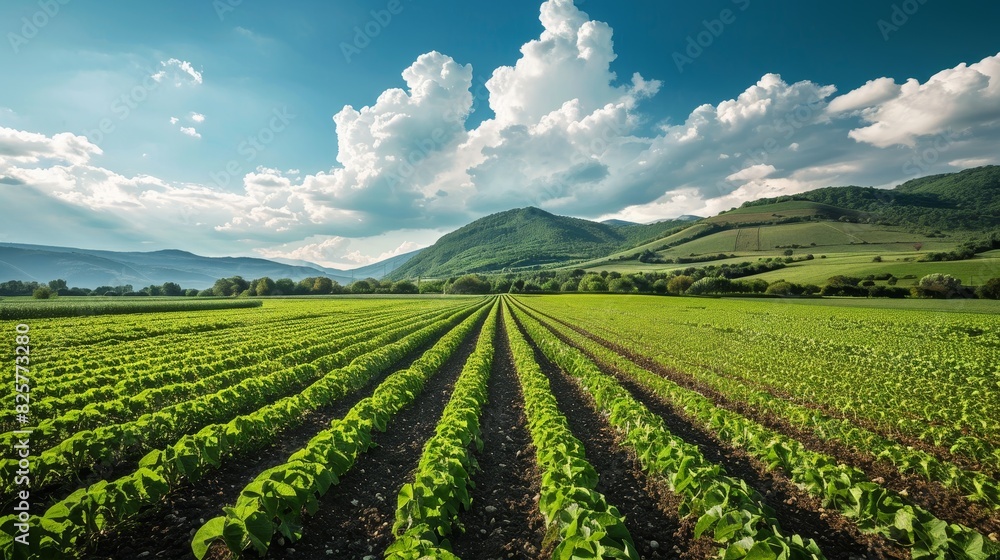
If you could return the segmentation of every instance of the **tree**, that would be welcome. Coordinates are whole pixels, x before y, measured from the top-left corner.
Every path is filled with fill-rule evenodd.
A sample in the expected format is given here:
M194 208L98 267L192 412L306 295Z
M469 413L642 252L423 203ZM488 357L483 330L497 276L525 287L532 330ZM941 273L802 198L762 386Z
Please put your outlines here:
M368 294L373 293L373 289L369 282L365 280L358 280L349 285L349 289L351 293L356 294Z
M183 293L183 289L179 284L172 282L165 282L161 287L161 291L163 295L168 296L181 296Z
M992 278L983 285L978 288L977 293L978 297L984 299L1000 299L1000 278Z
M291 295L295 293L296 286L294 281L288 278L283 278L275 281L275 286L274 295Z
M465 275L455 280L447 289L447 293L452 294L489 294L493 286L485 279L477 275Z
M679 275L670 279L666 286L666 291L672 294L678 295L686 292L692 285L695 281L692 277L684 275Z
M560 291L565 292L576 292L579 287L579 281L575 279L569 279L563 283L560 287Z
M310 291L314 294L331 294L333 291L333 280L327 277L317 277L314 281L313 285Z
M46 286L41 286L34 290L33 295L34 299L49 299L53 296L53 291L50 287Z
M732 281L726 278L718 277L705 277L695 282L688 288L687 293L692 295L715 294L724 294L732 292Z
M411 282L407 280L402 280L396 282L392 284L391 293L396 294L417 294L418 290L417 286Z
M162 287L157 285L151 285L143 289L144 292L150 296L160 296L164 295L163 292Z
M654 292L658 294L666 294L669 290L669 286L668 282L664 279L659 279L654 282L652 287Z
M195 297L199 295L200 294L199 290L195 289L188 289L183 294L187 297Z
M588 274L579 282L579 291L588 292L607 292L608 287L604 280L600 275Z
M786 296L794 294L794 286L788 282L784 281L779 281L769 285L766 290L765 293L769 295L773 295Z
M554 278L549 280L542 285L542 290L548 292L556 292L560 291L560 283Z
M67 281L62 279L56 279L48 282L49 289L54 292L58 292L62 290L68 290Z
M633 281L626 277L612 278L608 284L608 290L617 293L631 293L636 291L636 287Z
M276 287L276 283L269 277L265 276L256 281L255 292L257 296L269 296L275 293Z
M961 280L949 275L936 273L923 276L913 290L913 295L919 297L948 298L960 296L962 291Z

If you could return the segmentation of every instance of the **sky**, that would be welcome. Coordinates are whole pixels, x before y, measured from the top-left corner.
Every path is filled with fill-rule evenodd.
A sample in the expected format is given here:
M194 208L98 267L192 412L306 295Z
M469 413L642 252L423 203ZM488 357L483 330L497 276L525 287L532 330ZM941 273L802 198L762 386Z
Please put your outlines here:
M1000 4L966 0L848 0L832 3L755 0L654 1L570 0L486 2L399 0L343 1L176 0L171 2L11 0L0 5L0 237L0 241L127 251L181 249L204 255L298 259L347 270L431 244L442 235L489 213L527 206L583 218L646 222L688 214L709 216L756 198L792 194L830 185L892 186L916 177L1000 162Z

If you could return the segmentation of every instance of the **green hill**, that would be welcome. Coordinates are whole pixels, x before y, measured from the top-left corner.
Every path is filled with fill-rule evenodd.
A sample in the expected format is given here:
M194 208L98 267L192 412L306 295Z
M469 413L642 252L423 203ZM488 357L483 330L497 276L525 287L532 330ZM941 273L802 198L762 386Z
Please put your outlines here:
M1000 226L1000 166L986 166L949 174L930 176L908 181L891 190L868 187L828 187L792 196L759 200L745 203L737 212L761 212L762 208L777 203L810 202L867 214L872 221L888 224L919 227L942 230L981 230Z
M628 237L619 230L633 226L614 227L585 220L558 216L532 207L493 214L475 221L445 236L392 273L390 278L403 278L420 276L439 277L472 272L498 271L503 269L548 264L590 258L609 253L629 242Z

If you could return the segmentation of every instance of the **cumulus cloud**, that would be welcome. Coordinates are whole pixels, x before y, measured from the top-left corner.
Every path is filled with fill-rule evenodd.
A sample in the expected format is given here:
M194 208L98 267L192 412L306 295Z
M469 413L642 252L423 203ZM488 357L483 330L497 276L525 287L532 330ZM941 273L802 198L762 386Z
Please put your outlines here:
M176 87L181 87L185 85L199 85L203 83L203 75L193 67L192 63L174 58L160 62L160 70L156 72L151 76L155 81L172 83Z
M828 111L833 114L870 108L897 96L900 91L900 86L891 78L884 77L869 81L864 85L843 95L834 98L829 104Z
M334 267L364 264L431 243L442 232L490 212L531 204L568 215L648 221L686 214L710 215L761 196L777 196L838 184L889 185L914 176L1000 161L993 148L1000 139L999 57L943 70L924 83L881 77L838 96L837 86L805 80L791 83L770 72L741 91L693 107L684 120L648 127L642 104L664 86L657 80L634 74L623 80L611 69L616 57L612 27L593 20L569 0L547 0L541 8L542 34L522 47L518 60L495 70L485 86L494 117L470 128L472 68L436 51L422 55L401 73L406 87L386 90L368 106L346 106L333 116L337 142L336 166L320 172L258 168L245 175L232 192L189 184L172 184L150 176L126 177L91 164L101 149L74 134L45 135L0 128L0 204L12 189L31 188L64 204L91 209L117 221L123 231L183 231L202 240L244 241L264 256L304 259ZM155 79L198 85L203 78L189 62L173 59L163 62ZM204 121L203 114L192 112L183 118L193 125ZM198 139L193 126L178 130Z
M894 145L914 146L917 138L942 133L948 130L959 131L995 126L1000 119L1000 54L970 65L960 64L954 68L941 71L922 84L914 79L907 80L892 97L866 110L862 115L868 126L851 130L850 138L882 148Z
M44 162L59 164L82 164L88 162L92 156L103 154L100 147L92 143L84 136L78 136L71 133L58 133L51 137L41 134L0 127L0 167L4 164L38 164Z

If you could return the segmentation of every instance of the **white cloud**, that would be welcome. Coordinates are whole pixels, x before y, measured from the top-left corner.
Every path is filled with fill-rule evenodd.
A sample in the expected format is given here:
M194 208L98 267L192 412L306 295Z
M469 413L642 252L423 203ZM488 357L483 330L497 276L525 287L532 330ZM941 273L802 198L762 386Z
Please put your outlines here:
M100 147L92 143L85 136L78 136L71 133L61 133L48 137L41 134L0 127L0 172L4 165L17 164L38 164L44 162L59 164L83 164L89 161L91 156L103 154Z
M900 88L893 79L884 77L869 81L864 85L850 92L832 99L828 107L828 113L839 113L869 108L884 102L898 95Z
M156 82L171 81L177 87L190 84L199 85L203 83L203 77L202 73L194 69L192 63L174 58L159 62L161 69L151 76Z
M152 228L166 236L181 231L193 248L203 243L243 243L261 254L305 259L329 266L354 266L429 244L444 231L490 212L531 204L564 214L646 221L685 214L710 215L760 196L777 196L837 184L890 185L919 174L953 171L958 167L1000 162L994 148L1000 140L997 57L939 72L924 84L877 78L839 97L835 86L805 80L789 84L776 74L767 74L729 98L695 106L682 122L663 124L644 134L643 100L657 94L662 84L634 73L628 81L619 80L609 65L616 58L611 27L591 20L569 0L550 0L541 6L542 35L524 45L515 64L496 69L486 87L496 116L469 130L467 119L472 107L472 68L436 51L419 56L402 74L406 87L388 89L364 107L346 106L334 116L338 149L335 167L321 172L259 168L245 175L236 193L190 184L172 184L147 176L126 177L92 164L101 149L75 134L46 135L0 128L0 176L74 208L90 209L115 222L121 237L145 238ZM172 58L162 64L157 79L197 85L203 79L191 64ZM199 123L200 114L184 112L170 119L172 125ZM0 206L16 195L5 186L0 191ZM199 139L194 126L178 130Z
M864 111L863 118L869 126L852 130L849 137L882 148L894 145L914 146L917 138L944 133L949 130L957 132L994 126L1000 121L1000 53L968 66L964 63L936 74L923 84L912 78L902 85L896 95Z
M205 120L205 115L196 112L192 112L189 117L191 120L197 123L203 123Z

